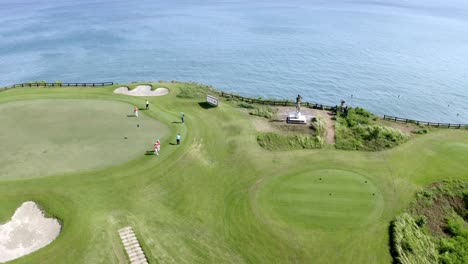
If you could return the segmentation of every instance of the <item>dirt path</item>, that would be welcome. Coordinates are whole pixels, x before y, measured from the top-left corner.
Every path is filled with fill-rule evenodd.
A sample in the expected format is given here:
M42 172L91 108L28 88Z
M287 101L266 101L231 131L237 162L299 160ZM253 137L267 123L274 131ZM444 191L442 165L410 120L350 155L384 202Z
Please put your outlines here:
M326 122L327 129L325 141L327 144L331 144L334 145L335 143L335 122L336 121L332 120L332 116L330 112L329 111L321 110L314 110L316 114L316 116L319 116L323 118Z

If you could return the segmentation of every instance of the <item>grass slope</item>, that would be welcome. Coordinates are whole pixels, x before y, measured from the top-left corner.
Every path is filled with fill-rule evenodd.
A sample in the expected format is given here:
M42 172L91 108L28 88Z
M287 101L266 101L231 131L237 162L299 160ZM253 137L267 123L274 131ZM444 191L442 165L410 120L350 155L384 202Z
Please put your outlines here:
M217 108L204 109L200 103L203 99L176 98L181 83L163 84L171 90L171 95L150 99L151 109L144 114L165 124L169 129L168 137L162 139L162 155L158 157L141 155L135 159L109 168L29 179L0 180L0 220L6 221L23 200L36 200L51 215L61 218L64 230L57 240L45 248L12 263L120 263L126 261L124 251L117 234L117 228L132 224L143 243L147 254L153 263L286 263L291 262L312 263L391 263L388 242L388 223L407 206L413 194L419 187L436 180L450 178L468 178L468 169L465 165L468 152L468 131L450 130L439 130L383 152L352 152L327 149L284 152L272 152L262 149L256 142L256 132L246 115L223 103ZM356 177L356 184L351 181L350 194L361 187L362 179L368 179L372 187L362 187L365 194L378 189L382 202L368 202L369 206L362 209L363 217L371 216L365 226L352 225L347 228L325 228L323 219L307 219L304 227L289 219L288 209L279 221L267 214L269 207L278 208L277 204L271 203L271 193L262 198L262 193L277 190L287 193L277 181L285 181L294 186L302 186L309 172L313 175L320 170L334 170L347 172L336 177L337 182L328 186L344 192L349 181L338 182L344 177ZM52 88L14 89L0 93L0 103L37 99L91 99L114 100L142 106L144 99L112 94L114 87L100 88ZM183 135L181 146L170 145L178 131ZM184 125L178 123L180 111L185 113L186 121ZM306 191L299 194L307 201L315 199ZM346 219L338 217L333 225L348 224ZM328 201L329 208L338 208L336 202ZM318 185L311 184L309 191L317 190ZM373 217L373 210L382 211Z

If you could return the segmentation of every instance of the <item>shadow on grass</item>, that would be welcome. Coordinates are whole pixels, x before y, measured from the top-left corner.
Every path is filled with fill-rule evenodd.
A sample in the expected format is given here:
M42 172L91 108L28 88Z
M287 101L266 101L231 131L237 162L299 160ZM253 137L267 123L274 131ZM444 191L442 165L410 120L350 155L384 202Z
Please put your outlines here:
M155 155L154 152L154 150L150 150L152 151L147 151L146 150L145 155Z
M127 115L127 117L137 117L134 115Z
M398 261L398 254L395 245L395 220L392 220L388 228L389 238L389 243L390 253L392 257L392 264L400 264L400 261Z
M176 143L170 142L169 145L178 145Z
M181 124L183 122L179 121L174 121L171 123L176 123Z
M215 108L217 106L214 106L210 104L209 104L206 102L199 102L199 104L198 102L199 106L205 109Z

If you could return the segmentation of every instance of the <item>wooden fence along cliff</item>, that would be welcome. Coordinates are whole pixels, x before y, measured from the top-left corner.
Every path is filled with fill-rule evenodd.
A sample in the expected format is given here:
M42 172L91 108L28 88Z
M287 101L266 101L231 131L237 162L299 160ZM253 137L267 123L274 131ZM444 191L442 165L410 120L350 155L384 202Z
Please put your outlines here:
M452 128L468 128L468 124L462 124L442 123L437 123L433 122L421 121L403 118L385 115L384 115L383 119L392 121L396 122L407 123L411 123L419 125L424 125L433 127Z
M382 119L396 122L409 123L420 125L424 125L433 127L448 128L454 128L458 129L463 128L468 128L468 124L437 123L425 121L421 121L403 118L385 115L384 115ZM249 103L253 103L266 105L277 106L296 106L295 102L287 100L265 100L246 97L241 96L223 92L220 93L222 97L232 98ZM321 104L305 102L301 102L301 106L303 106L314 109L335 111L339 106L329 106Z
M279 106L296 106L296 103L292 101L288 100L265 100L246 97L241 96L223 92L221 92L221 96L223 97L232 98L242 101L250 103L254 103L266 105ZM312 103L306 102L301 102L301 106L304 106L309 108L335 111L337 108L337 106L329 106L321 104Z
M58 82L54 83L40 82L35 82L31 83L25 83L15 84L9 87L10 88L23 87L45 87L49 86L56 87L70 87L68 86L75 87L88 87L103 86L107 86L112 85L115 83L113 82L103 82L95 83L91 82L83 83L66 83Z
M45 87L49 86L56 87L94 87L107 86L114 85L114 82L103 82L95 83L91 82L73 83L64 83L58 82L54 83L40 82L34 82L32 83L24 83L16 84L2 88L0 91L18 87ZM277 100L273 99L267 100L245 97L237 95L224 92L220 92L222 97L231 98L250 103L254 103L258 104L276 106L296 106L295 102L288 100ZM383 118L385 120L404 123L411 123L419 125L424 125L433 127L448 128L468 128L468 124L437 123L435 122L421 121L403 118L392 116L384 115ZM324 110L335 111L337 110L338 106L330 106L321 104L306 102L301 102L301 106L308 107L308 108Z

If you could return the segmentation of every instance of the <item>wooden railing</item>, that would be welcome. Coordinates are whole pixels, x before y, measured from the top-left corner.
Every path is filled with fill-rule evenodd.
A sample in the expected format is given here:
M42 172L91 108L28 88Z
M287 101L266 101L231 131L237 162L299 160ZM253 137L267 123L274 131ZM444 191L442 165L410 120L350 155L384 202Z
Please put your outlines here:
M222 97L233 98L242 101L250 103L254 103L259 104L277 106L296 106L296 103L292 101L288 100L273 100L275 99L267 100L245 97L233 94L222 92L221 91L221 95ZM329 106L321 104L306 102L301 102L301 106L304 106L309 108L325 110L332 110L332 111L336 110L337 106Z
M249 103L253 103L266 105L279 106L296 106L295 102L287 100L267 100L245 97L229 93L221 92L222 97L232 98ZM439 123L423 121L414 120L385 115L384 115L383 119L393 121L395 122L410 123L435 127L446 128L468 128L468 124ZM305 102L301 102L301 106L316 109L336 111L339 106L329 106L321 104Z
M113 85L115 82L85 83L62 83L58 82L54 83L38 82L28 83L15 84L0 90L6 90L11 88L22 87L46 87L50 86L55 87L87 87L106 86ZM288 100L277 100L273 99L267 100L245 97L238 95L228 93L224 92L220 92L222 97L231 98L250 103L254 103L259 104L277 106L296 106L295 102ZM433 122L415 120L403 118L392 116L384 115L383 119L396 122L407 123L411 123L419 125L425 125L434 127L449 128L468 128L468 124L437 123ZM301 106L304 106L309 108L316 109L336 111L339 106L330 106L321 104L306 102L301 102Z
M115 84L112 82L103 82L95 83L91 82L79 83L78 82L74 83L65 83L57 82L53 83L39 82L33 82L31 83L25 83L15 84L10 87L10 88L23 87L46 87L50 86L55 87L88 87L103 86L107 86Z
M392 116L384 115L383 119L396 122L407 123L411 123L419 125L423 125L435 127L448 128L467 128L468 124L462 124L442 123L438 123L425 121L421 121L403 118Z

